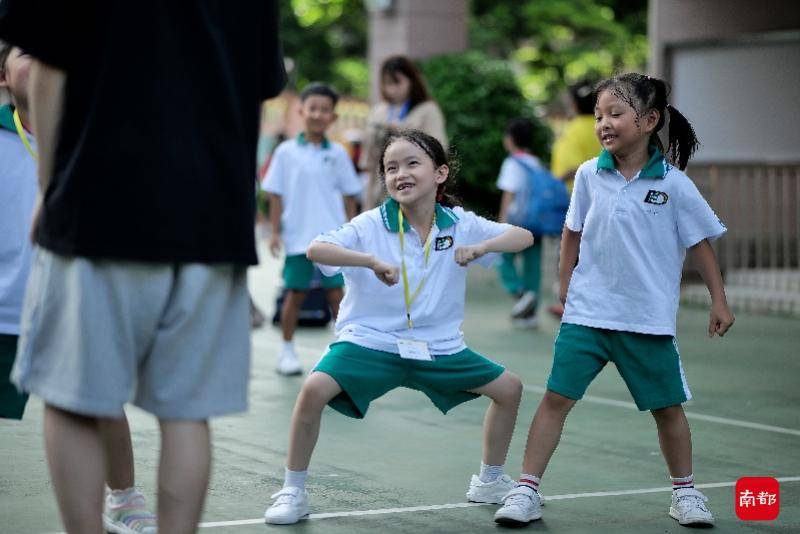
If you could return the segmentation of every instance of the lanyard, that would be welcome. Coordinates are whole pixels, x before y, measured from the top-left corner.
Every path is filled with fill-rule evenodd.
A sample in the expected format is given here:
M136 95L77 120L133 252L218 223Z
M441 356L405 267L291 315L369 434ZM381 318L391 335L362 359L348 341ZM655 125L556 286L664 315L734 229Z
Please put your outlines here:
M423 249L424 250L425 266L426 273L420 281L416 289L411 294L409 285L404 253L404 247L405 235L403 223L403 216L402 209L398 208L399 235L401 256L401 265L405 304L407 315L407 320L409 329L413 328L413 324L410 313L412 304L418 296L427 278L427 267L433 235L433 228L436 222L436 216L435 211L429 234Z
M28 139L18 113L18 111L15 107L13 114L13 118L18 134L24 145L27 150L34 159L34 160L38 160L38 156L32 147Z

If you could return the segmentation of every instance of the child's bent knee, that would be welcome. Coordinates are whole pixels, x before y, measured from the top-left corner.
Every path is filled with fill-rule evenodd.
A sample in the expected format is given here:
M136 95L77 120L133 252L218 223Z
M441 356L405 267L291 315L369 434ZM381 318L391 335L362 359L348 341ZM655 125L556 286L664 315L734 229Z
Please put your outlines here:
M513 374L509 374L509 379L508 394L511 400L518 403L521 399L524 387L520 378Z
M542 400L541 405L544 408L550 411L561 412L565 413L570 411L571 409L577 401L550 390L547 390Z

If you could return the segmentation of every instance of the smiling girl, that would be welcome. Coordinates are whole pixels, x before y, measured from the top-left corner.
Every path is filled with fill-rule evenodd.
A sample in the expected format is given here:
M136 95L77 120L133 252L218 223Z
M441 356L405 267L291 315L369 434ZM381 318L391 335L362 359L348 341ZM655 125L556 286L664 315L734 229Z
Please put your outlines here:
M694 488L690 432L682 404L691 398L674 335L682 269L687 248L707 286L712 300L707 334L723 336L735 321L726 301L721 275L710 241L727 231L687 175L682 172L698 144L693 128L682 114L666 102L670 90L664 81L631 72L603 81L596 87L595 132L604 149L598 157L584 163L578 170L563 234L560 261L560 296L566 307L555 345L552 369L544 396L531 425L519 485L506 496L503 507L496 512L495 522L513 525L525 524L542 516L539 482L557 445L569 411L608 362L613 362L625 381L640 411L650 411L656 422L660 444L674 488L668 514L682 525L711 525L715 520L706 506L706 497ZM666 148L658 134L668 125Z
M506 224L494 223L454 205L444 188L452 177L444 149L436 139L419 131L411 130L392 134L387 140L379 166L390 198L381 206L364 213L334 231L319 236L308 249L308 256L327 275L343 272L347 289L337 321L337 338L305 382L294 409L284 488L273 496L277 500L265 512L266 523L291 524L308 516L306 473L319 431L321 412L326 405L350 417L364 418L371 401L400 386L421 391L444 413L463 402L485 395L492 400L484 422L484 449L480 475L472 477L467 495L470 501L496 503L515 485L502 469L511 438L522 391L521 381L496 363L466 348L460 327L463 320L467 265L473 260L486 267L492 265L493 253L519 251L531 245L534 237L526 230Z

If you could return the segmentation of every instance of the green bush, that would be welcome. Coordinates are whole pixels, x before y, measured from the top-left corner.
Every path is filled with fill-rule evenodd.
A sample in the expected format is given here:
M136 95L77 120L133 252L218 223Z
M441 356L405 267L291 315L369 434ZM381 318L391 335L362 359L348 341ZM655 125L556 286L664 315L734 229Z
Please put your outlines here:
M438 56L425 61L421 66L432 94L442 109L446 119L446 127L452 150L461 162L461 169L459 173L457 193L468 207L484 215L496 215L500 196L495 186L496 179L503 159L508 155L502 145L502 139L505 127L509 119L520 116L530 118L537 127L533 151L543 162L548 163L551 137L550 129L539 119L534 116L531 106L526 102L516 81L514 74L506 62L490 58L483 53L473 51L464 53Z

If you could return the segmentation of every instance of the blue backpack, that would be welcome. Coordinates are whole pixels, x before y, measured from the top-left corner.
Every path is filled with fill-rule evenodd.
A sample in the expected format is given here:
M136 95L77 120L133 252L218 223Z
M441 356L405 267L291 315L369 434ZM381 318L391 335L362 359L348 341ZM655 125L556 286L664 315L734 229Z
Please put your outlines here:
M515 207L508 217L510 223L527 229L537 236L560 235L562 231L570 201L569 195L565 184L553 176L546 168L533 165L521 158L513 157L515 161L524 167L527 172L527 185L525 189L517 194L514 203Z

